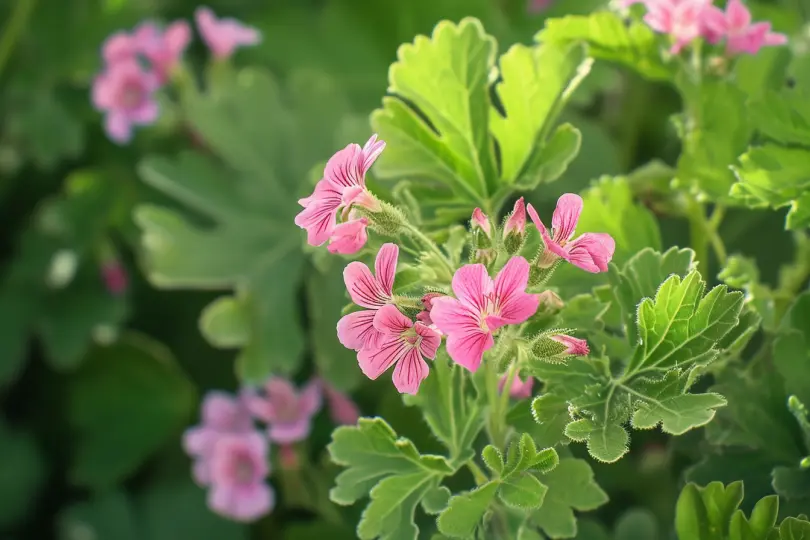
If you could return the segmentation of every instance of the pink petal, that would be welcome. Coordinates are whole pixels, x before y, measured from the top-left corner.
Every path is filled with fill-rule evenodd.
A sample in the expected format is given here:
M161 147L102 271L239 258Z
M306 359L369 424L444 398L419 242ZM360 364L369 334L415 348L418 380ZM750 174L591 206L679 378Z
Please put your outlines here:
M566 246L564 258L573 264L589 272L593 273L604 272L608 270L608 264L612 258L615 250L615 241L608 233L585 233Z
M295 224L307 230L307 242L314 246L320 246L330 238L335 228L337 212L341 204L341 193L324 180L320 180L317 184L313 193L310 197L300 200L305 207L295 218Z
M268 425L268 437L271 442L279 444L288 444L304 440L308 437L311 430L311 419L308 415L293 422L279 422Z
M563 334L551 335L551 339L567 346L565 353L571 355L585 356L589 354L589 348L586 340L577 338Z
M243 402L227 393L216 391L211 391L205 395L202 407L202 420L204 425L220 431L232 431L243 432L248 431L252 428L252 423L248 412L245 408Z
M132 59L135 55L137 51L136 43L132 36L124 32L116 32L108 37L102 45L102 55L106 63L112 63Z
M480 311L484 310L486 303L486 295L490 293L492 286L492 280L489 276L485 266L481 264L468 264L458 269L455 273L452 280L452 288L459 301Z
M128 117L124 113L117 110L112 110L105 116L105 129L110 139L117 143L122 144L129 142L132 136L132 132L131 123Z
M473 308L462 303L457 299L448 296L444 296L433 300L433 306L430 313L431 320L443 333L449 335L456 332L467 332L476 330L481 328L481 312L477 311Z
M471 225L474 230L477 227L481 229L487 237L491 237L491 226L488 217L484 214L480 208L476 208L473 212L471 219Z
M398 362L393 374L392 380L396 389L401 393L412 394L416 394L422 381L429 375L429 367L415 348L411 348L404 357Z
M701 22L703 35L709 43L716 44L724 37L728 30L728 26L726 21L726 17L723 11L714 6L710 6L703 13Z
M535 226L538 230L547 249L550 245L555 243L555 240L551 238L549 234L547 229L540 219L538 214L530 203L527 207L527 211L531 219Z
M247 486L222 486L214 485L209 492L208 499L209 507L215 512L238 521L251 522L270 512L275 503L273 490L263 482L257 482Z
M517 256L510 259L497 275L494 284L494 294L499 310L497 315L506 320L510 324L516 324L524 322L536 312L539 305L539 300L537 296L525 292L528 283L530 267L529 263L522 257Z
M328 248L329 252L335 254L353 254L359 251L366 243L368 239L367 232L368 219L364 217L358 219L352 220L335 226L333 230Z
M583 202L580 196L572 193L568 193L561 196L558 200L552 219L552 226L554 234L554 239L556 242L567 241L573 236L583 207Z
M726 17L730 33L731 32L742 31L750 25L751 21L751 16L750 12L740 0L729 0L726 9Z
M249 465L253 480L261 480L268 474L268 468L266 459L268 448L266 438L256 431L247 434L231 435L224 435L216 442L209 460L211 478L212 484L227 485L233 485L243 481L235 475L237 470L241 464Z
M130 113L130 118L133 123L142 124L151 124L159 117L159 108L157 102L150 100L145 102L139 107Z
M769 46L779 46L784 45L788 43L788 37L784 34L780 33L768 32L764 38L764 45Z
M299 395L299 401L298 403L302 416L311 416L318 412L322 406L322 395L323 391L321 383L318 379L313 379L303 387Z
M510 397L517 399L526 399L531 397L534 380L532 377L527 377L525 382L521 380L519 376L515 373L510 389ZM506 374L499 379L499 392L502 392L506 383Z
M200 458L195 460L192 466L192 477L197 484L201 486L209 486L211 481L209 467L206 459Z
M356 424L360 416L360 412L358 407L349 396L337 390L329 385L325 385L324 388L330 411L330 416L334 423L344 425L352 425Z
M386 304L391 300L391 296L377 279L373 276L366 265L357 261L353 261L347 265L344 271L344 282L351 298L354 303L360 306L368 308L378 308Z
M377 134L373 134L366 143L363 148L361 153L362 155L362 161L359 165L361 174L364 176L385 148L386 144L385 142L377 139Z
M387 336L377 349L363 349L358 354L358 362L362 372L371 380L375 380L395 363L404 357L410 351L414 349L398 336Z
M407 317L401 313L395 305L387 304L379 309L376 313L373 324L376 330L383 334L399 336L405 331L409 329L413 326L413 322Z
M503 234L504 238L510 233L515 233L520 235L524 235L526 220L526 210L523 197L521 197L515 204L512 212L506 222L504 226Z
M421 323L416 323L414 327L416 332L422 339L419 348L419 352L426 357L430 359L434 359L437 351L441 343L441 335L435 330Z
M337 328L337 332L339 340L344 347L358 351L364 348L376 348L379 344L382 334L374 328L373 321L376 314L376 310L365 310L351 313L341 318L338 323Z
M484 352L490 349L494 343L491 333L485 332L479 328L479 329L466 332L453 333L448 335L446 344L448 353L452 360L461 365L470 371L476 372L482 360Z
M364 176L357 168L357 162L358 156L362 151L359 145L352 143L335 153L328 161L324 173L324 178L332 184L335 188L341 189L353 186L365 186Z
M376 278L384 292L390 297L393 293L393 286L396 272L398 257L398 246L393 243L385 243L380 249L376 257L375 264L375 272Z

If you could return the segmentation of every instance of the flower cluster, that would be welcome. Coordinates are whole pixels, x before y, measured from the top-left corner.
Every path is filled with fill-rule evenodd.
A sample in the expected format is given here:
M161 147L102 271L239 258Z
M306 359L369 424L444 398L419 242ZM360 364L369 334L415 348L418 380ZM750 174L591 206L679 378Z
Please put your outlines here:
M641 2L647 9L644 20L655 31L669 35L673 38L672 53L677 54L686 46L701 36L712 44L718 44L724 41L727 54L731 55L746 54L755 54L763 47L787 44L787 36L771 31L771 22L753 22L750 12L741 0L728 0L725 11L712 5L712 0L619 0L624 7Z
M475 208L470 221L470 255L473 262L454 270L448 287L452 292L428 289L420 299L395 294L394 285L400 251L396 243L384 243L377 253L373 272L366 264L354 260L344 269L344 281L350 298L360 309L343 316L336 325L340 343L355 351L360 369L369 379L376 379L393 366L393 384L400 393L415 394L429 373L428 361L435 358L444 338L449 358L471 372L478 370L486 352L493 348L500 330L507 326L519 327L537 313L541 302L550 309L558 309L562 301L550 290L534 293L528 290L542 283L562 260L593 273L606 271L615 249L614 239L608 234L587 233L573 239L583 202L579 195L565 194L558 202L549 230L544 226L535 209L520 197L499 230L481 209ZM331 253L355 253L366 244L369 218L376 219L385 204L374 197L365 186L365 175L386 145L374 135L363 147L351 143L328 160L323 176L310 196L299 202L304 208L295 219L296 224L307 230L307 240L312 245L320 245L328 240ZM586 342L559 331L551 331L525 341L530 351L550 360L589 353ZM530 262L521 255L528 234L527 213L535 227L543 245ZM531 394L532 380L522 381L516 374L513 383L506 382L513 398ZM493 268L504 257L505 263Z
M103 68L93 81L92 100L97 109L105 113L105 129L110 139L120 144L130 142L133 126L151 124L159 117L159 111L156 93L169 79L172 73L178 66L191 40L191 29L187 21L174 22L163 28L152 22L142 22L131 32L119 31L108 37L102 47ZM210 9L202 7L194 13L201 36L215 57L221 59L228 58L238 46L257 44L261 37L257 30L247 27L232 19L218 20Z
M201 424L187 430L183 441L185 450L194 459L193 476L198 485L209 487L208 504L213 511L235 520L249 522L259 518L272 510L275 500L274 491L265 481L270 472L269 457L271 443L278 444L282 467L296 468L297 456L293 444L308 438L313 416L321 409L323 396L327 399L333 421L340 424L354 424L359 416L359 411L350 398L318 379L314 379L298 390L287 379L272 377L260 388L245 388L236 396L217 391L208 393L202 403ZM260 430L254 425L257 421L266 425L266 429Z

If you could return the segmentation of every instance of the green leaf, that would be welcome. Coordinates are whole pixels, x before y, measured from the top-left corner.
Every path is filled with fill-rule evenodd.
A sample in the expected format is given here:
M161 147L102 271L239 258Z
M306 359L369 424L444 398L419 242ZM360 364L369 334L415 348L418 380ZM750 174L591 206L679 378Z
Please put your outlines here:
M441 513L446 508L451 496L449 489L443 486L439 486L428 491L422 499L421 504L424 511L429 514L434 515Z
M608 421L596 422L587 418L583 418L570 423L565 427L565 435L577 442L586 442L589 453L592 457L604 463L613 463L625 455L629 449L629 433L620 424Z
M530 474L524 474L515 478L503 482L500 487L498 494L501 500L508 506L525 510L540 508L549 489L543 483L534 476Z
M626 177L602 177L581 194L587 212L583 212L577 225L577 233L598 232L609 233L616 242L616 251L613 258L613 264L622 265L646 247L657 251L661 249L661 239L658 225L652 213L642 205L634 202L632 191Z
M655 514L645 509L631 509L623 514L616 523L614 536L615 540L647 540L660 537L658 523Z
M743 487L742 482L735 482L726 486L719 482L713 482L703 488L689 482L683 489L678 500L676 510L676 530L679 538L683 539L708 540L721 540L728 537L731 519L743 499Z
M80 369L69 377L68 384L68 416L75 442L69 474L72 482L77 485L98 488L114 485L130 476L187 421L196 401L195 391L185 376L174 363L170 353L158 344L138 335L130 335L109 346L97 346L89 355ZM109 419L127 419L123 423Z
M810 177L806 165L810 157L810 150L802 148L790 148L768 144L753 148L739 158L740 164L733 169L738 181L731 189L731 197L750 208L760 208L769 207L775 209L790 206L787 218L787 229L796 229L806 227L810 222Z
M755 123L757 130L767 137L782 144L810 146L810 95L805 89L795 88L778 91L770 90L760 99L754 100L751 105Z
M582 133L568 122L557 127L546 142L541 145L531 157L525 166L524 171L514 184L515 189L522 191L531 191L535 189L542 183L550 183L560 178L579 154L582 142Z
M488 117L490 113L488 86L495 59L496 41L486 34L479 20L468 18L456 25L445 20L436 25L431 37L420 36L411 44L401 45L397 55L398 61L391 66L389 73L389 91L399 97L388 97L383 100L383 108L375 111L371 118L372 127L388 145L388 150L380 158L374 173L381 179L410 178L416 180L438 182L448 187L461 199L474 204L486 199L494 187L487 184L496 178L494 157L490 146L488 132ZM408 101L422 113L430 124L426 122L400 98Z
M489 482L470 491L452 497L447 508L440 515L437 522L439 531L443 534L455 538L470 538L493 500L499 487L499 482Z
M382 418L361 418L357 426L344 426L335 430L328 448L332 461L347 468L336 477L336 485L330 492L331 500L342 505L349 505L370 494L371 501L363 512L358 528L358 536L363 539L384 538L416 538L419 530L414 521L414 511L422 499L430 495L427 506L435 509L435 490L443 477L453 474L454 470L444 457L433 455L421 455L409 440L398 437Z
M487 445L482 451L481 455L487 467L494 473L498 475L502 474L504 467L503 457L498 449L492 445Z
M500 58L499 65L503 81L496 85L496 91L506 116L492 107L490 114L490 128L499 145L501 158L500 177L503 183L512 184L519 178L538 144L543 145L562 107L578 84L588 73L591 61L587 58L583 47L578 45L529 47L522 45L514 45Z
M549 473L543 476L543 481L548 488L546 495L541 506L531 517L533 523L540 527L547 536L554 538L572 538L578 533L574 511L591 511L607 502L609 496L593 481L593 473L587 461L569 458L561 460L559 466Z
M0 480L0 527L6 529L26 517L37 497L38 492L46 478L46 461L34 438L29 434L10 430L3 421L0 425Z
M594 58L622 64L635 70L643 76L653 80L671 80L675 71L674 65L665 63L662 58L656 36L648 26L640 21L631 21L629 25L617 14L606 11L597 11L586 16L571 16L547 19L545 28L538 33L535 39L542 43L550 43L562 45L583 42L588 45L588 53Z
M472 391L461 391L473 385L463 385L462 380L466 375L462 366L450 361L444 353L440 353L434 361L430 376L422 382L418 394L404 396L404 402L410 406L418 406L430 428L431 432L449 449L451 462L457 467L474 456L473 443L483 427L484 418L481 412L481 404Z
M123 491L105 491L94 495L91 499L74 504L61 511L58 518L58 535L61 540L69 540L79 535L90 535L94 538L102 538L112 540L138 540L140 536L137 529L137 517L130 501Z
M250 338L249 329L250 323L245 305L240 304L236 298L230 297L222 297L207 306L201 314L199 322L201 332L212 345L223 348L229 348L242 346L249 342Z
M791 517L787 517L780 525L779 530L781 540L810 540L810 522L804 520Z

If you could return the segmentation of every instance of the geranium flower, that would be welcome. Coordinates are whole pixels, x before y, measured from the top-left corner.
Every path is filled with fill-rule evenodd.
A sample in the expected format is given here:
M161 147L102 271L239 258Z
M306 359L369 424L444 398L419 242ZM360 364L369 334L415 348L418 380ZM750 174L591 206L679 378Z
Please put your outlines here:
M391 303L399 249L396 244L386 243L380 248L375 261L375 276L366 265L357 261L352 262L344 269L344 281L353 303L368 309L351 313L341 318L336 326L339 340L345 347L358 351L367 348L373 348L379 345L381 334L375 329L373 321L377 311L383 306Z
M195 12L195 19L201 35L214 56L219 59L228 59L238 47L258 44L261 40L261 34L254 28L247 26L232 18L226 18L218 19L211 9L204 7L200 7Z
M268 424L268 437L270 441L281 444L287 444L303 440L307 438L311 430L312 417L320 410L322 404L320 383L316 380L312 381L302 388L300 392L288 380L278 377L272 377L261 387L262 393L252 389L244 390L244 401L247 408L254 417Z
M236 520L249 522L259 518L270 511L274 505L274 492L264 481L269 472L267 440L258 433L254 432L246 435L227 435L217 441L211 457L211 488L208 495L208 503L211 509L222 515Z
M358 354L358 361L362 372L373 381L396 363L392 379L395 387L401 393L415 394L418 390L420 383L428 376L429 368L423 357L434 359L442 338L438 332L419 322L415 323L405 316L392 304L383 305L376 313L373 322L375 329L382 335L376 347L363 349Z
M433 307L430 314L432 320L439 330L447 336L447 352L453 360L473 372L478 369L484 353L494 345L493 332L504 325L523 323L537 311L539 301L536 295L525 293L530 270L528 262L521 257L512 257L498 274L494 281L490 278L484 265L480 264L465 265L456 272L452 281L452 288L457 298L447 296L433 299Z
M725 12L716 7L712 6L707 9L703 21L705 38L712 44L719 43L722 39L726 39L726 49L729 54L756 54L763 46L770 46L783 45L787 43L787 35L771 32L771 22L752 23L751 13L740 0L729 0Z
M703 18L707 9L711 4L711 0L647 0L645 4L648 10L644 18L645 22L654 30L661 33L669 34L675 40L670 50L671 54L678 54L684 47L702 34L703 28Z
M94 80L92 91L93 103L98 110L106 113L105 122L105 129L109 137L118 144L128 142L131 137L133 125L144 125L154 123L160 111L153 95L160 85L158 77L153 73L145 71L135 60L113 63Z
M607 271L609 263L615 250L615 241L608 233L586 233L572 240L583 205L583 201L577 194L565 194L559 198L552 219L552 235L548 232L532 205L528 205L528 212L531 219L539 231L544 242L546 251L544 255L546 264L550 264L555 259L559 257L586 271L594 273Z

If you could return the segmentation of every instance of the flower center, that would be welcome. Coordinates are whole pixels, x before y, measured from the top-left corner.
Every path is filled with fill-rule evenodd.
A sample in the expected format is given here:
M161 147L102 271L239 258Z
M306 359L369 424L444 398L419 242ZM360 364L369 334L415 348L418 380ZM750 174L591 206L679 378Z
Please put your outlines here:
M121 104L124 108L131 109L140 105L143 100L143 92L141 86L134 82L127 82L122 89L120 99Z
M485 332L491 332L486 322L486 318L491 315L499 315L500 309L498 299L493 291L484 296L484 303L480 318L480 328Z
M421 345L422 337L417 333L414 328L410 328L400 333L400 339L411 348L417 348Z

